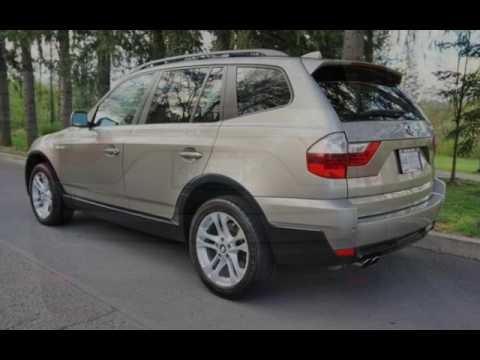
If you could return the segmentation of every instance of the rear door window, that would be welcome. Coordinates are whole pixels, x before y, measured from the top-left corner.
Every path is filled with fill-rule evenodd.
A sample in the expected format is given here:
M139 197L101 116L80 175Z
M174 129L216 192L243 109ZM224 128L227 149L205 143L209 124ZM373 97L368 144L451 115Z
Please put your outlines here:
M278 69L271 68L251 67L242 67L237 67L237 83L236 85L237 95L238 115L250 114L271 109L288 104L291 99L291 92L287 81L282 71Z
M191 68L186 69L167 71L163 73L155 91L154 98L150 107L146 121L147 124L171 123L184 123L189 122L200 94L203 85L209 72L209 68Z
M222 111L222 96L224 72L224 67L214 67L211 71L205 84L201 96L200 96L193 120L195 122L209 123L210 122L216 122L221 119Z

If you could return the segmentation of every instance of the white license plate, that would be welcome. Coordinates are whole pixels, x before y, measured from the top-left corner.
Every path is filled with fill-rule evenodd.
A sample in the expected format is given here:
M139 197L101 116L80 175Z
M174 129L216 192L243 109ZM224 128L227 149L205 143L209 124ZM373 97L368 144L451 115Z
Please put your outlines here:
M401 171L403 174L407 174L417 172L422 170L422 166L421 155L419 149L400 149L399 152Z

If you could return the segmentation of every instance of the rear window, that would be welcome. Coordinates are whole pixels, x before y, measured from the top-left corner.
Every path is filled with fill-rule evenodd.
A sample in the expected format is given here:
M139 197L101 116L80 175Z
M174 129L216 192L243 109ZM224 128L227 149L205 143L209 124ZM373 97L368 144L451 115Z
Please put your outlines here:
M314 74L314 78L322 89L342 121L369 121L424 120L421 114L413 103L394 83L377 72L356 71L351 68L347 71L341 71L337 68L331 71L324 69Z

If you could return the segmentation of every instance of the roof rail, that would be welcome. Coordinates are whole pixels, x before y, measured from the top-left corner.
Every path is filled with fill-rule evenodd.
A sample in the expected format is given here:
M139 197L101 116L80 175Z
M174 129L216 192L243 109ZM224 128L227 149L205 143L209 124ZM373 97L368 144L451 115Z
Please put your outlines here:
M130 73L134 73L151 67L156 66L177 62L191 60L198 60L209 59L217 57L244 57L267 56L288 56L287 54L281 51L269 49L246 49L244 50L235 50L223 51L207 52L183 55L179 56L165 58L151 61L141 65L133 69Z

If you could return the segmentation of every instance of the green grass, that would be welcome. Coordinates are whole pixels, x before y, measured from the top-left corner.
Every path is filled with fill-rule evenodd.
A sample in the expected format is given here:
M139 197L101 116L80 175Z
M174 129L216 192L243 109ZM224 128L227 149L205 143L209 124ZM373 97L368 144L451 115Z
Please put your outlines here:
M480 160L476 159L472 159L458 158L457 161L457 171L467 173L475 173L479 175L478 170L480 166ZM452 168L452 157L444 155L435 155L435 166L437 169L446 171L450 172Z
M454 233L474 237L480 237L480 182L471 182L463 181L456 184L447 184L447 191L446 200L440 212L436 227L437 231L449 233Z

